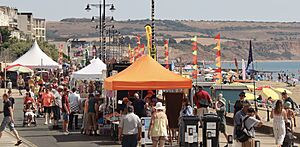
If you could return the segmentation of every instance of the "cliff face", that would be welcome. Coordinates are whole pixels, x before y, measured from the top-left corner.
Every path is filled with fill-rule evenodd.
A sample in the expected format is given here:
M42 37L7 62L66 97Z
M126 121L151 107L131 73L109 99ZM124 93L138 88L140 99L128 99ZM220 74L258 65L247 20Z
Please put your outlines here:
M233 58L242 59L247 59L249 47L249 40L253 40L253 48L254 58L257 60L300 60L300 23L264 22L237 22L215 21L184 21L158 20L156 23L156 34L157 42L161 41L164 38L176 40L169 45L172 50L170 57L173 59L179 57L183 58L184 61L189 62L191 61L191 46L189 42L191 38L195 35L199 37L198 41L199 45L199 60L214 60L216 51L212 49L214 46L215 41L213 38L217 33L221 33L222 43L222 56L223 60L233 60ZM47 38L55 40L61 38L88 38L97 37L99 32L95 28L96 24L85 19L65 19L64 21L56 22L47 22ZM148 20L136 20L132 21L124 21L108 22L108 24L114 24L115 28L125 36L135 36L138 34L144 37L145 33L144 25L151 22ZM163 51L162 44L157 43L161 58L163 58ZM126 44L130 43L134 46L135 41L131 41L128 38ZM147 40L143 39L140 41L144 42Z

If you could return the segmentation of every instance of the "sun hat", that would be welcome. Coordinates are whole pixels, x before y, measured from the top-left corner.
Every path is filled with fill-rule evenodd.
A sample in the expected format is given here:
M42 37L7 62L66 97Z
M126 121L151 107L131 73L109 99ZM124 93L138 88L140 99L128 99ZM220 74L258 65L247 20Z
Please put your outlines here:
M226 103L226 99L224 98L220 98L219 101L225 105Z
M289 108L290 108L291 110L292 106L291 102L288 101L284 103L284 107Z
M155 108L157 110L164 110L165 108L162 104L161 102L157 102Z
M238 95L241 96L246 96L245 93L246 92L242 92Z

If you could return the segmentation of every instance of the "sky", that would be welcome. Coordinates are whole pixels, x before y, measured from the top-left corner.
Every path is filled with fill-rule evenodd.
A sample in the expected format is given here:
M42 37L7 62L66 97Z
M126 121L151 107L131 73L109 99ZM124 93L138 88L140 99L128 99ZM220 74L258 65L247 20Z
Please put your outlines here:
M291 22L300 21L300 0L155 0L155 19L184 20L209 20L252 21L279 21L283 22L287 21ZM99 15L96 7L91 12L86 12L84 9L88 3L92 4L95 3L99 3L99 0L0 0L0 5L4 5L18 8L20 12L33 12L34 17L45 18L48 20L60 20L64 18L90 18ZM106 11L106 16L114 16L115 20L142 19L150 18L151 6L151 0L106 0L106 3L114 3L116 10L113 12Z

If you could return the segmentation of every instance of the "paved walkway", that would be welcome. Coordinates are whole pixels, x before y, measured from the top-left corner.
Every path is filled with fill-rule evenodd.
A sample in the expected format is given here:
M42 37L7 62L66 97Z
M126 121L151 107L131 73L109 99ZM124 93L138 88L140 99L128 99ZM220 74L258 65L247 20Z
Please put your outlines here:
M6 131L4 131L1 138L0 139L0 147L15 147L16 139L13 135ZM36 146L23 138L22 137L23 142L20 146L19 144L19 147L36 147Z

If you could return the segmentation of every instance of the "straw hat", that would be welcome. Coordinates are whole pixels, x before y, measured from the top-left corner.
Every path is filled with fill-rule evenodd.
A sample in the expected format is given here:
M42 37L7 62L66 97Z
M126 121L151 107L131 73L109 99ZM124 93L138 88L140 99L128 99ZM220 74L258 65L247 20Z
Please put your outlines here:
M161 102L157 102L155 108L157 110L164 110L165 108L162 104Z

